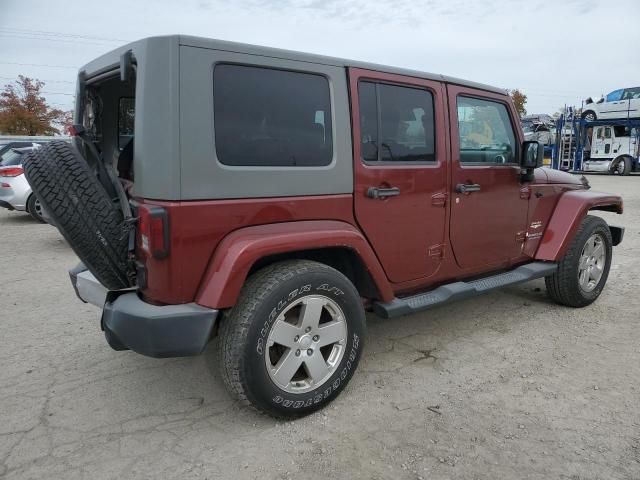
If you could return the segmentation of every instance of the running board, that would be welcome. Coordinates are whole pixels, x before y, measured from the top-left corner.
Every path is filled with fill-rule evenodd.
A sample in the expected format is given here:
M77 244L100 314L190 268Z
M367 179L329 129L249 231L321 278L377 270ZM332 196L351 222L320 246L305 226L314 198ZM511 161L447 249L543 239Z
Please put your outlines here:
M546 262L533 262L518 267L511 271L467 282L455 282L441 286L431 291L404 298L396 298L387 303L374 302L373 307L374 312L379 316L385 318L391 318L424 310L442 304L475 296L498 288L552 275L557 270L557 264Z

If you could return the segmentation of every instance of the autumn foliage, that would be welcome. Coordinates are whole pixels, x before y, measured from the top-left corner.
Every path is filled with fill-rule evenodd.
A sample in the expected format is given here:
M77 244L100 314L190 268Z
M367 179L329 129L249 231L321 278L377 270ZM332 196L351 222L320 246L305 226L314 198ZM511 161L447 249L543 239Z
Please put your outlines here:
M65 133L71 122L71 112L66 112L62 110L50 107L41 93L44 82L20 75L14 83L6 85L4 89L0 94L0 133L12 135L51 135Z
M527 112L525 106L527 102L527 95L522 92L518 89L513 89L511 90L507 90L513 101L516 109L521 118L522 117L525 116Z

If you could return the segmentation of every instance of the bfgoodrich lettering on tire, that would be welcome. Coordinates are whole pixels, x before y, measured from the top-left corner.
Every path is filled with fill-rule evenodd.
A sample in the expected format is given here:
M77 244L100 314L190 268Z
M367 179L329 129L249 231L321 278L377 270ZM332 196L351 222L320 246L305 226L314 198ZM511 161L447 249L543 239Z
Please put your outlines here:
M559 263L555 274L545 278L548 295L559 304L575 307L582 307L590 304L598 298L607 280L612 258L612 239L610 229L604 220L595 216L585 216L565 256Z
M295 260L273 264L259 271L249 278L237 303L223 320L220 349L222 376L230 391L242 402L276 417L299 417L321 408L334 399L346 385L355 371L362 351L365 328L365 315L359 293L346 277L331 267L313 261Z

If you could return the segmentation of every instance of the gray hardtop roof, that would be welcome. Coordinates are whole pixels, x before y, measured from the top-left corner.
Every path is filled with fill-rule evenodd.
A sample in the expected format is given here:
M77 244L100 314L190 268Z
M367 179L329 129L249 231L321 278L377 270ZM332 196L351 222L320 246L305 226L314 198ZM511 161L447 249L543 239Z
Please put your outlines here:
M425 79L439 81L474 88L506 95L506 91L503 89L479 83L439 74L430 73L414 70L352 60L288 50L192 36L180 35L170 35L172 36L152 37L145 38L118 48L88 63L80 69L90 74L103 68L107 65L116 64L120 54L138 44L168 39L175 40L179 45L256 55L298 61L343 67L352 67L408 76Z

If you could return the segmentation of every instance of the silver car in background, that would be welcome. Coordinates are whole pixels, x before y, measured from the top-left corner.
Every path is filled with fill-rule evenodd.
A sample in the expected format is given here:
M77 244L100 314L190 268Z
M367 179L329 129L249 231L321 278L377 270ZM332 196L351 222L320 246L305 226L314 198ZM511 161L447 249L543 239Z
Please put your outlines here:
M24 211L29 213L33 218L39 222L46 223L41 204L34 194L24 174L22 163L24 156L30 152L35 148L39 148L39 145L34 145L30 147L9 149L0 155L0 207L6 208L10 210Z

